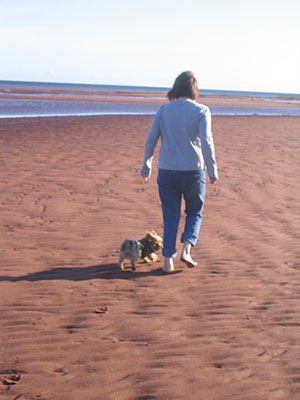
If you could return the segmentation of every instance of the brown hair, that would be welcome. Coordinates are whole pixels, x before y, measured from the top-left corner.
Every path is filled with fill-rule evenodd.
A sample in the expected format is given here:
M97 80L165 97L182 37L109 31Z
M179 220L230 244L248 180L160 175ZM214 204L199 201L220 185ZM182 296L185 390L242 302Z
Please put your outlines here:
M198 83L194 75L191 71L185 71L180 74L176 79L171 90L167 93L167 97L171 100L177 99L180 97L185 97L189 98L193 100L196 100L198 96Z

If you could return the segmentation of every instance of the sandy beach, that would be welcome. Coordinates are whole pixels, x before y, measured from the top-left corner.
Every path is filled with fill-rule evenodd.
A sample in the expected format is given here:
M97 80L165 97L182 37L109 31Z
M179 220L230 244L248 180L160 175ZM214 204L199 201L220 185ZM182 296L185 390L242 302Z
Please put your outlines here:
M17 400L282 400L300 399L300 254L299 250L300 184L299 149L300 117L213 117L213 129L220 179L216 185L208 185L199 245L192 252L199 265L195 270L188 269L177 259L175 263L177 274L166 276L161 273L161 263L138 263L136 272L119 272L117 264L118 249L123 238L139 239L152 228L162 235L162 220L156 182L156 167L149 182L144 182L139 175L145 137L152 121L152 116L96 116L92 117L31 118L3 119L0 125L1 166L0 235L1 268L0 275L0 399Z

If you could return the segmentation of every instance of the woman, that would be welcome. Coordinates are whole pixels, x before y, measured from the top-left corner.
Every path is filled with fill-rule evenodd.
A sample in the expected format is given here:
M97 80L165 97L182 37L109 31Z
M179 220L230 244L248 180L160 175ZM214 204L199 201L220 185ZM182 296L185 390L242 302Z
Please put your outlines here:
M185 199L185 227L181 239L183 246L180 258L188 267L193 268L198 264L192 259L190 252L192 246L196 246L198 242L198 234L200 229L205 193L206 178L205 173L205 168L212 184L218 180L218 174L211 128L211 115L208 107L197 103L198 91L198 84L193 72L185 71L177 77L172 88L168 93L169 103L160 107L154 118L145 143L145 151L143 163L140 173L145 180L150 179L154 150L160 137L161 143L158 162L158 176L157 180L162 209L164 224L163 247L164 262L163 271L169 273L174 271L173 258L177 256L176 241L181 212L181 198Z

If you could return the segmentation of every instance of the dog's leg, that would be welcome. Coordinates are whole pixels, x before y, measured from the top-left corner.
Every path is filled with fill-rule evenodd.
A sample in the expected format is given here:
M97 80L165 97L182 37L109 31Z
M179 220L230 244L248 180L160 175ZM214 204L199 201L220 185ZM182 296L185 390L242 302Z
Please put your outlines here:
M119 269L122 271L124 271L124 266L123 262L120 262L119 265Z
M139 241L135 242L136 247L132 253L131 259L132 271L135 271L136 269L135 265L137 261L141 258L141 250L139 246Z
M124 260L125 258L120 255L119 258L119 263L118 261L119 269L122 271L124 271Z
M132 271L135 271L136 269L135 264L139 258L139 254L137 251L136 253L132 255L131 260Z
M159 259L158 256L154 253L152 253L147 256L143 258L144 262L148 263L152 262L156 262L160 260Z
M155 262L159 261L159 259L157 255L158 254L152 253L149 255L149 258L154 262Z
M136 259L135 261L132 257L131 260L132 271L135 271L136 270L135 263Z

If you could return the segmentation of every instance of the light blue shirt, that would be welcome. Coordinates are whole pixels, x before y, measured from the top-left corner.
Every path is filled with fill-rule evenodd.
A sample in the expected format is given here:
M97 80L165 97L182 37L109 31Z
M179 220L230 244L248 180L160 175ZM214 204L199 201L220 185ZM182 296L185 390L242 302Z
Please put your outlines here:
M152 167L152 160L157 143L160 137L161 143L157 167L160 169L184 171L206 169L209 177L218 178L217 164L215 158L214 146L211 128L211 114L208 107L200 104L187 98L180 98L160 107L155 116L145 142L145 150L143 164L140 173L150 175Z

